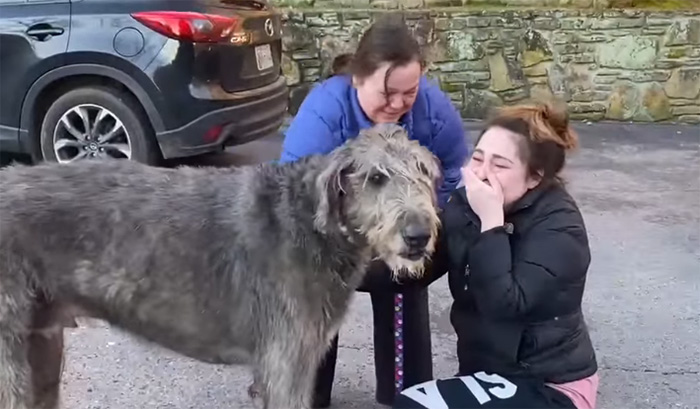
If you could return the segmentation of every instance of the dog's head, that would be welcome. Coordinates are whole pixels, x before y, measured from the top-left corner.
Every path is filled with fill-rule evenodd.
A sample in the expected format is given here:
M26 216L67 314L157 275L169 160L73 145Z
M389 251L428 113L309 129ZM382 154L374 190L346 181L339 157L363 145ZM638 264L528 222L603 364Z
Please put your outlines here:
M385 261L398 279L402 276L417 277L422 275L425 261L433 252L439 225L437 210L436 185L440 176L439 164L434 155L416 141L409 140L406 132L401 126L384 124L364 130L359 135L328 155L328 166L317 179L317 186L320 196L316 216L316 227L323 232L336 227L347 232L348 236L359 235L368 243L376 257Z

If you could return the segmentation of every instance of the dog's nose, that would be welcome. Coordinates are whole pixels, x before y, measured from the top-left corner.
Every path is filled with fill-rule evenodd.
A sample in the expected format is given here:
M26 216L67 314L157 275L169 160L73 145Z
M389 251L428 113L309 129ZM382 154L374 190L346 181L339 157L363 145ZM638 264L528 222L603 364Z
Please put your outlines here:
M402 230L402 236L405 242L410 248L417 249L421 249L427 246L431 236L429 228L425 224L421 223L417 223L408 223Z

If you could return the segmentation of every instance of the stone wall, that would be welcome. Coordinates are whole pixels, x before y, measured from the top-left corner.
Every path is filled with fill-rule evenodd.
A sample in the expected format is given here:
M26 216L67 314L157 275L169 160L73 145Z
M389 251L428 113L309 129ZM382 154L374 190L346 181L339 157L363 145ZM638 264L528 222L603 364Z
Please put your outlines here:
M408 9L401 11L425 50L430 63L428 75L436 80L460 109L464 118L482 118L489 107L532 99L555 97L566 100L573 118L586 120L665 121L700 123L700 11L601 10L565 9L557 10L435 8L431 9ZM327 75L333 56L354 50L361 35L368 25L386 10L360 9L329 10L282 8L285 15L283 69L291 87L290 111L294 113L312 85Z
M388 8L409 8L442 7L477 6L482 7L565 7L588 8L642 8L671 9L676 10L697 8L697 0L272 0L274 4L281 6L298 7L326 7L361 8L365 7Z

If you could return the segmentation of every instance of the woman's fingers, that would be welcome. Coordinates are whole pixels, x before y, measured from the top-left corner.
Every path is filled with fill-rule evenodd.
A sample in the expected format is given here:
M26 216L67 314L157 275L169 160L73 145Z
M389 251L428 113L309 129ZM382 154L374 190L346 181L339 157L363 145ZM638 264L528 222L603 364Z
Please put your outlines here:
M499 180L498 179L492 172L487 170L486 175L488 181L492 189L500 195L502 192L502 187Z
M474 173L471 169L467 167L463 167L462 170L462 175L464 179L465 186L469 189L475 188L476 187L480 184L484 184L483 183Z

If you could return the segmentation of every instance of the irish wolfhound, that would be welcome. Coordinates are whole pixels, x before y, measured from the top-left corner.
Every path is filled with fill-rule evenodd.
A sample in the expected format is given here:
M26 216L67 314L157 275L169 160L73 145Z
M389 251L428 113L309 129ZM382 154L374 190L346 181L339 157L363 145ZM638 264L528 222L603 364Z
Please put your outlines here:
M384 259L398 277L418 275L433 249L439 224L434 193L440 169L434 156L394 125L373 127L327 155L312 156L287 165L273 163L230 169L175 168L169 169L150 167L130 161L122 161L10 167L0 172L0 409L57 408L57 390L50 394L37 386L43 363L27 357L37 333L60 331L60 320L67 312L100 318L135 335L192 358L211 363L251 365L261 386L265 408L308 408L316 367L338 330L353 295L373 257ZM42 308L42 319L36 320L37 308Z

